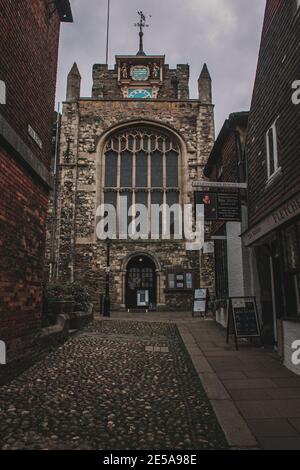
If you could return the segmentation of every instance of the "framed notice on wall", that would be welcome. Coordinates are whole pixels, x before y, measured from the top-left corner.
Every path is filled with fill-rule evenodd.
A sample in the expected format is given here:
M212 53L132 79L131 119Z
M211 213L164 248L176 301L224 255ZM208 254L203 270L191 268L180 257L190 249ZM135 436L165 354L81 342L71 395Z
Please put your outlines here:
M138 290L137 293L137 306L140 307L145 307L149 306L149 290Z
M227 343L228 345L230 335L234 335L236 347L238 350L238 339L243 338L260 338L261 334L260 325L257 308L256 299L255 297L236 297L234 298L230 298L228 304L228 313L227 336Z
M208 304L208 289L204 288L194 289L193 297L192 314L194 317L196 313L201 314L199 315L204 316L207 314Z
M220 220L225 221L241 221L241 206L239 193L213 193L208 191L206 192L195 192L195 198L196 204L204 205L204 212L205 220L208 221Z

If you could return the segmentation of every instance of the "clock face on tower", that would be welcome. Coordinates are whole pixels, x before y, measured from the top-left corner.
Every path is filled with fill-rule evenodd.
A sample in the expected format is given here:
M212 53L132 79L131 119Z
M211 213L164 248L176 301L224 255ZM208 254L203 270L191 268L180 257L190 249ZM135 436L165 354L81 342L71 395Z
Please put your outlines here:
M133 99L151 99L153 96L152 89L150 88L148 89L130 89L128 92L128 98Z

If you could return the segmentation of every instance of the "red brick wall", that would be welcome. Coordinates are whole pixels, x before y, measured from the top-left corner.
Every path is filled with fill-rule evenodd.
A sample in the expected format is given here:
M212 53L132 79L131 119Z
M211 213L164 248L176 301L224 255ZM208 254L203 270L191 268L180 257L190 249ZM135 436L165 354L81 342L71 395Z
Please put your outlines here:
M6 119L26 145L30 148L37 160L41 161L46 167L50 169L52 127L55 93L59 32L60 22L56 12L50 19L46 0L0 0L0 79L6 81L7 93L7 105L0 105L0 114ZM11 344L11 340L35 331L41 326L43 269L45 234L45 224L48 201L48 190L35 175L26 168L19 156L0 138L0 339ZM42 151L28 134L28 124L36 131L43 143Z
M283 1L277 0L268 0L259 58L248 129L247 152L249 179L249 211L250 225L253 225L294 195L300 189L300 106L296 106L291 102L292 92L292 83L300 78L300 11L296 12L296 0ZM279 143L279 162L282 168L282 174L271 185L267 185L266 132L278 116L277 126Z
M47 8L48 0L0 0L0 80L6 81L7 93L7 105L0 107L0 112L14 128L24 141L44 164L49 167L53 111L54 107L57 66L57 59L60 21L56 13L49 19L49 11L53 11L53 5ZM36 131L43 143L42 151L28 134L28 124Z
M0 151L0 192L1 196L0 213L0 257L1 261L0 278L0 331L1 339L8 340L14 337L21 336L32 331L40 326L42 294L44 242L45 236L45 223L48 194L46 189L41 186L16 162L14 158Z

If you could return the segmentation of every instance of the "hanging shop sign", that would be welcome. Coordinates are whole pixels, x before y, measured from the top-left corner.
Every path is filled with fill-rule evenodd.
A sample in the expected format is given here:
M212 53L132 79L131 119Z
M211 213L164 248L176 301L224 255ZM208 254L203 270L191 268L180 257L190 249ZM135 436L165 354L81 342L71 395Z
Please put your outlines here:
M204 215L206 221L241 221L241 208L240 197L238 193L212 193L208 191L206 192L196 192L195 194L196 204L204 205Z

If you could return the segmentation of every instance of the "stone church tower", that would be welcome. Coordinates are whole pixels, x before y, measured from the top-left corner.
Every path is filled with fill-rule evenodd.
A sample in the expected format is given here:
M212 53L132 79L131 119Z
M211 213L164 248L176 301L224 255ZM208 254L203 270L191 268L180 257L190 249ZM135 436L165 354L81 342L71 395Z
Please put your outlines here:
M107 243L96 237L96 209L102 203L112 203L117 211L117 225L120 224L120 196L127 196L128 204L154 204L195 203L192 182L202 177L202 172L214 142L214 108L212 103L211 78L205 64L199 78L199 99L189 99L189 65L179 65L173 70L166 64L164 55L147 55L143 52L142 35L140 49L137 55L116 56L116 64L112 70L102 63L93 66L93 86L91 98L80 98L81 75L75 63L68 77L67 98L63 106L60 141L55 261L52 271L61 282L77 280L87 285L95 304L99 304L100 293L105 293ZM206 267L207 255L199 256L199 251L186 251L185 240L164 240L160 239L126 240L117 238L112 240L110 246L110 290L113 309L134 309L139 307L166 310L190 309L192 288L211 286L211 280Z

